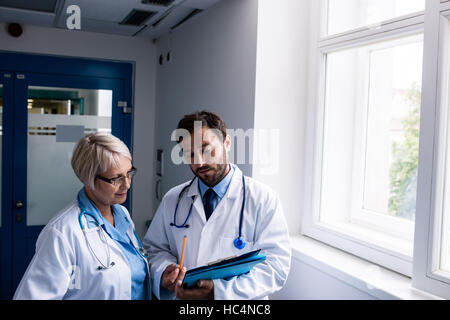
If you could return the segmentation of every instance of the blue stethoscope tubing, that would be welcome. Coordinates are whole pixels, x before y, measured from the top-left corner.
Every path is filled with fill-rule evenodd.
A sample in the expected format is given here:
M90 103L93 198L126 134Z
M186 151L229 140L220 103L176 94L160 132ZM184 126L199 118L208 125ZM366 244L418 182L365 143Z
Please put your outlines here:
M104 269L108 269L114 266L115 264L114 262L110 262L110 246L107 240L106 233L101 226L101 222L97 215L91 213L86 210L81 206L81 203L78 198L78 202L80 209L80 213L78 219L81 229L82 230L87 243L90 250L93 255L100 264L97 269L100 270ZM100 236L106 247L107 263L106 265L100 260L91 246L87 236L86 235L86 231L85 226L82 221L83 216L87 216L85 215L91 216L94 220L100 230ZM145 250L142 243L139 238L135 230L133 229L134 235L140 247L136 249L143 259L147 259L149 254L146 254Z
M240 212L239 225L239 233L237 238L233 241L234 246L238 249L243 249L246 244L242 237L242 228L244 212L244 208L246 199L246 191L245 178L243 174L242 176L243 194L243 198ZM196 177L194 177L189 184L182 189L178 197L174 213L173 222L169 225L178 228L189 228L189 224L187 222L192 212L193 205L194 201L194 196L192 199L188 214L183 224L179 225L176 224L176 218L179 204L183 194L192 184Z

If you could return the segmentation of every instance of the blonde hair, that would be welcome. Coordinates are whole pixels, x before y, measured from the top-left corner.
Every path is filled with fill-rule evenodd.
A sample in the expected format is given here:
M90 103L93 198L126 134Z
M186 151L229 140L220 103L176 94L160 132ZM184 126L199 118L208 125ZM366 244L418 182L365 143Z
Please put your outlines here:
M76 175L83 184L86 185L92 189L95 189L95 178L100 174L104 173L112 167L119 168L119 157L122 156L132 160L130 152L127 146L119 139L111 134L103 132L92 133L80 139L74 148L71 164Z

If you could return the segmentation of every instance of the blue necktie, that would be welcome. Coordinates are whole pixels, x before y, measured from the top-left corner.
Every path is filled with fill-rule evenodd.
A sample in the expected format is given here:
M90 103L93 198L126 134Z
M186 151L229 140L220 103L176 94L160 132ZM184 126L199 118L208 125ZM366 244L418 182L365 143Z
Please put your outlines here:
M206 218L206 220L208 220L214 210L214 206L213 202L215 198L216 194L214 190L210 188L205 192L204 197L204 207Z

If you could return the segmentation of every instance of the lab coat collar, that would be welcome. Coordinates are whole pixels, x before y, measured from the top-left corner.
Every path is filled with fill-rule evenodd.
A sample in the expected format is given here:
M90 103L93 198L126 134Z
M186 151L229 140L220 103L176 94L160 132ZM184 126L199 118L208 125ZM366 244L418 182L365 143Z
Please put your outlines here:
M85 191L85 190L84 186L79 192L77 197L79 206L81 211L85 211L96 216L97 220L101 223L100 225L104 226L104 221L102 216L100 212L95 205L88 197ZM93 217L89 215L84 215L86 220L88 224L88 228L97 226L97 224Z
M229 199L235 199L239 197L242 192L242 178L243 174L241 170L235 165L231 164L234 168L234 172L233 177L230 183L230 185L225 196Z
M191 182L191 184L189 188L186 193L188 197L194 197L198 195L201 195L200 192L198 185L198 177L195 177Z

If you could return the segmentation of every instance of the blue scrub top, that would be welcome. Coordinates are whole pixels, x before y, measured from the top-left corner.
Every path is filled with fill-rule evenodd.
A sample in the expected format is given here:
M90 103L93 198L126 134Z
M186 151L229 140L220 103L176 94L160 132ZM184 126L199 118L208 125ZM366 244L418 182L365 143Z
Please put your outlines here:
M102 223L102 227L106 232L116 243L126 257L128 261L131 273L131 282L132 286L131 295L131 300L144 300L149 299L148 285L149 277L146 263L143 258L134 246L127 233L130 223L126 215L120 205L117 204L112 206L115 226L113 226L105 219L92 201L87 196L84 188L79 191L78 198L80 206L90 213L96 215ZM88 227L96 227L97 225L93 217L86 215Z

